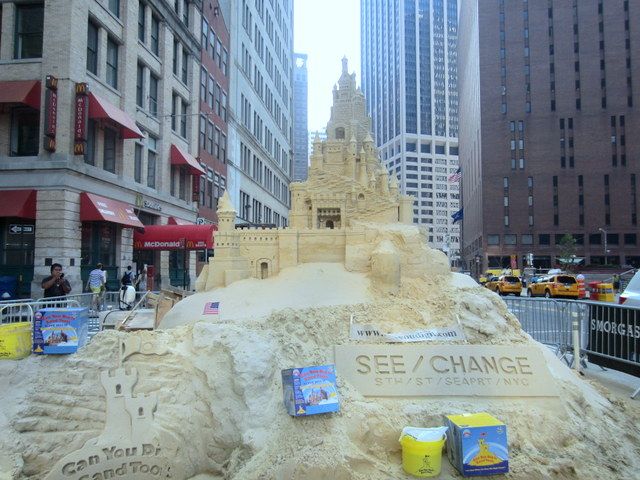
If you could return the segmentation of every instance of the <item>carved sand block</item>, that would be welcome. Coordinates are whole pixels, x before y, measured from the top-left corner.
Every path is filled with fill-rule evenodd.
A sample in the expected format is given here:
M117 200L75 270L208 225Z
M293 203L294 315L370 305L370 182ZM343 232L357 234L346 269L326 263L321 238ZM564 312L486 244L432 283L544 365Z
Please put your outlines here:
M128 370L122 367L111 370L100 371L100 379L106 394L106 424L100 437L87 441L81 449L61 458L44 480L99 480L115 478L156 479L183 478L173 467L169 459L175 457L170 452L167 456L159 443L153 422L153 415L157 407L157 396L153 394L133 395L133 389L138 379L138 374L135 368ZM120 343L121 358L125 359L134 353L157 354L161 355L166 353L166 348L160 348L151 342L144 342L138 337L130 337Z

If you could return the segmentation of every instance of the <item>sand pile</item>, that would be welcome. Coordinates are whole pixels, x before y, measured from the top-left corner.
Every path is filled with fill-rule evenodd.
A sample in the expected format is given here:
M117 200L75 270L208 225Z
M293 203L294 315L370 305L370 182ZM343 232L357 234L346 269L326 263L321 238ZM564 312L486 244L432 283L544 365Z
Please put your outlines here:
M363 396L337 372L342 411L335 414L303 418L290 418L282 404L281 368L332 363L334 345L357 343L349 338L349 322L352 317L392 332L460 323L469 344L536 345L521 329L500 298L461 275L405 280L400 295L385 296L371 288L365 274L348 273L339 264L306 264L266 280L243 280L223 289L195 295L181 302L167 318L161 331L128 334L111 331L103 332L77 354L69 356L30 357L20 362L0 361L2 388L0 395L0 478L42 479L61 458L101 435L105 426L106 400L98 372L119 366L138 372L134 395L155 395L158 403L146 435L155 439L173 464L172 478L197 479L373 479L410 478L402 472L398 437L403 426L442 426L444 414L488 411L508 425L511 469L508 479L633 479L640 470L640 431L636 423L640 409L611 401L607 395L573 373L541 345L560 396L552 401L530 398L416 397L372 398ZM220 301L220 315L203 315L203 304L209 301ZM127 354L121 343L140 340L141 353ZM445 459L441 478L460 478ZM63 478L83 478L77 473Z

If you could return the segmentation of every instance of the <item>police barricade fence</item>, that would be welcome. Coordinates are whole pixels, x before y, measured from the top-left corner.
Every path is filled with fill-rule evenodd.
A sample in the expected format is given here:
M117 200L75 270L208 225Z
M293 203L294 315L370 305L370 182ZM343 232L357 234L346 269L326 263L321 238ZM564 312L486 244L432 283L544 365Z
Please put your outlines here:
M64 297L51 297L45 299L21 301L17 301L0 305L0 323L33 322L34 313L43 308L58 308L79 307L81 306L78 300Z
M570 364L569 358L575 362L577 354L587 356L590 363L614 369L640 378L640 308L593 301L526 298L504 298L510 311L518 318L524 331L528 333L536 340L555 349L558 355ZM632 399L640 393L639 387L632 395Z

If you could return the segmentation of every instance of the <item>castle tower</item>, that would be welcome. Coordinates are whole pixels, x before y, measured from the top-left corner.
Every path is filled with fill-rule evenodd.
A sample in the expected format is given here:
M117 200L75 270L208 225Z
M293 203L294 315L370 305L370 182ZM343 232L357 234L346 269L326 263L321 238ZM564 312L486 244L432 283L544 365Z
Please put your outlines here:
M249 261L241 255L239 241L241 236L235 228L236 211L232 205L227 189L219 201L217 212L219 221L218 230L215 236L215 256L209 258L209 264L201 271L202 276L206 275L205 289L209 290L216 287L225 286L233 282L250 276Z

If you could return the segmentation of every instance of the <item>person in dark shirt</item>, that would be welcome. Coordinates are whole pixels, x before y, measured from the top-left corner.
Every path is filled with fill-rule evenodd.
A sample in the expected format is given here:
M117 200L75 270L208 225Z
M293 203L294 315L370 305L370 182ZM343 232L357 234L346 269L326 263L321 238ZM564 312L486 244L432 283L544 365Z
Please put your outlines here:
M133 275L132 267L133 266L129 265L123 275L121 279L121 283L123 286L132 285L134 280Z
M50 269L51 275L47 277L42 281L41 285L44 290L44 297L58 297L65 296L71 291L71 287L68 281L64 277L64 273L62 273L62 265L58 263L52 264Z

